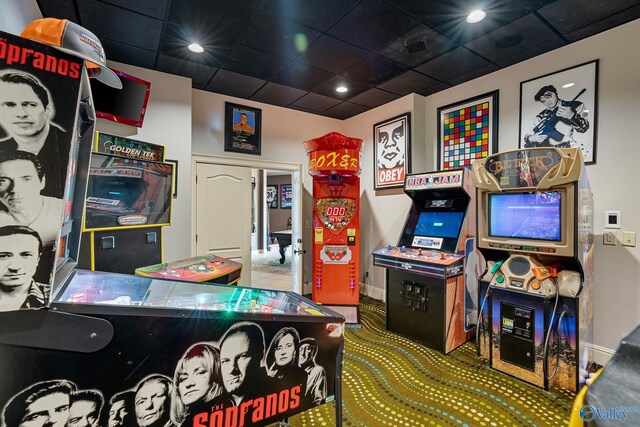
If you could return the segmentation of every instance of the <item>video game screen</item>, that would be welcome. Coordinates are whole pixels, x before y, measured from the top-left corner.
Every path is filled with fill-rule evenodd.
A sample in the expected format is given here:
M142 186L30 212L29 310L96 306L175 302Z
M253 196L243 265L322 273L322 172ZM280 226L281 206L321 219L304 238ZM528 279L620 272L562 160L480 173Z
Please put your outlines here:
M447 238L457 238L464 218L464 212L450 212L426 211L420 213L415 228L414 235Z
M160 163L96 153L92 153L89 174L86 199L85 230L100 228L169 224L172 193L172 164Z
M489 194L489 235L493 237L516 238L534 240L561 241L561 193L557 191L549 192Z

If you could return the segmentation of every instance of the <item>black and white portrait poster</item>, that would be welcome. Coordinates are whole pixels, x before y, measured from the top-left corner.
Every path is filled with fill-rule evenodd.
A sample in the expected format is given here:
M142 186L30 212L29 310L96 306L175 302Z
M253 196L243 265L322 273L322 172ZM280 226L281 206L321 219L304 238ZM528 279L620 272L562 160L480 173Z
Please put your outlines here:
M406 174L410 172L409 154L410 140L410 113L406 113L402 115L373 125L374 157L374 189L378 189L400 187L404 186L404 179Z
M597 82L598 78L598 60L589 62L520 83L520 125L519 148L542 147L581 148L585 164L596 163Z
M68 166L79 100L80 82L83 70L82 61L47 46L5 33L0 34L0 311L40 308L47 305L54 258L53 253L60 232Z
M230 324L222 319L213 320L160 317L106 316L115 328L115 336L103 350L91 353L56 351L44 351L0 344L0 357L4 361L0 369L3 381L0 391L0 425L7 427L241 427L265 425L333 400L335 396L337 362L343 339L343 323L327 324L327 317L314 317L311 322L296 322L292 319L267 322L240 320Z

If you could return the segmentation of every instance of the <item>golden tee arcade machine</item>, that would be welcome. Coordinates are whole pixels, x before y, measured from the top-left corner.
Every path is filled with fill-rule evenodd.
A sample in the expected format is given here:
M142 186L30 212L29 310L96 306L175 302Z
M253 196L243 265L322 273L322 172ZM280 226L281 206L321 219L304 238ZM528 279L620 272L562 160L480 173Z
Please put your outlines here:
M466 239L474 236L475 199L469 169L413 174L405 176L404 192L412 199L412 205L397 245L391 245L373 252L373 265L386 268L386 326L388 330L446 353L456 348L471 338L473 327L466 306L472 306L469 296L477 292L475 285L470 291L466 289L464 272L465 248L472 245L466 245Z
M480 355L489 359L491 367L543 388L558 387L576 392L588 376L593 366L593 355L587 343L593 342L593 285L593 200L580 149L536 148L499 153L473 163L473 178L478 191L478 247L487 260L488 270L479 282L481 305L477 340Z
M313 178L313 227L314 233L313 252L312 295L314 301L324 304L357 306L359 302L359 254L360 244L359 211L360 185L359 176L361 171L360 160L363 140L332 132L321 137L309 140L304 143L309 159L309 173Z

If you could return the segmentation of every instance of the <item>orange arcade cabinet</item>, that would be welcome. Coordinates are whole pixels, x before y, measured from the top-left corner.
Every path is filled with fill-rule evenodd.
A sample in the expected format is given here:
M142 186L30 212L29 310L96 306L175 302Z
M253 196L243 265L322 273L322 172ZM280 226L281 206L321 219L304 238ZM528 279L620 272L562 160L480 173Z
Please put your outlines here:
M360 232L359 228L360 166L361 149L363 143L362 139L348 137L339 133L334 132L309 140L304 143L309 159L309 173L313 178L313 227L314 231L312 299L323 304L350 306L357 306L359 302L359 266ZM345 314L349 322L351 316ZM357 307L355 311L357 317Z

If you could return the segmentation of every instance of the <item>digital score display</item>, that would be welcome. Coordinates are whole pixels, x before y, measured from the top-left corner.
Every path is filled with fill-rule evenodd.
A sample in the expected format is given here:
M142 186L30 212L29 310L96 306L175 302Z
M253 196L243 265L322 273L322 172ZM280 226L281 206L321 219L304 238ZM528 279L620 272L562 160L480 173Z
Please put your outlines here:
M326 208L324 217L328 218L330 223L334 224L343 222L347 211L346 207L330 206Z
M353 199L345 198L324 198L316 200L316 207L318 216L324 226L329 230L336 232L342 231L351 221L355 213L356 207L355 201Z

